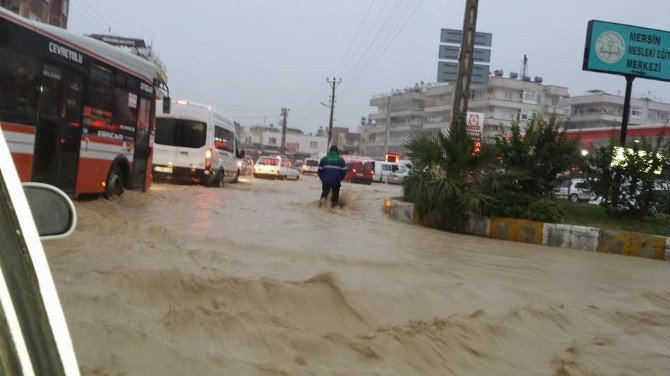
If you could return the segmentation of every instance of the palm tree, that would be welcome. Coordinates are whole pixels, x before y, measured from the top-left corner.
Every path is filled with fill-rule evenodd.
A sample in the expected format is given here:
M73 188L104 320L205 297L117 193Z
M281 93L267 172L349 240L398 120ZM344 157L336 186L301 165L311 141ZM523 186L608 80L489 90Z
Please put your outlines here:
M466 131L465 124L454 124L447 136L443 133L431 134L421 131L411 134L404 144L408 151L408 157L412 161L413 169L403 186L404 197L408 201L413 202L422 221L453 231L462 231L467 227L469 214L486 215L490 207L493 193L501 187L502 181L497 173L498 161L495 145L482 143L477 150L475 144Z

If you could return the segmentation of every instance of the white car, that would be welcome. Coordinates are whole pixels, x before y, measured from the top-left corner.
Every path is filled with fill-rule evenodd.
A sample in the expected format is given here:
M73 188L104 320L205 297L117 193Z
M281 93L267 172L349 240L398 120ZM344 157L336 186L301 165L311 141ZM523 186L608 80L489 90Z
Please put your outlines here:
M261 156L255 164L253 172L254 177L261 178L261 177L285 180L285 179L298 180L301 174L297 170L293 168L292 163L287 158L279 156Z
M410 169L404 165L400 165L402 166L396 171L389 174L387 179L387 183L390 184L402 184L410 173Z
M565 181L559 186L554 189L553 194L555 198L564 199L568 199L572 202L584 201L588 201L592 200L596 198L592 191L589 189L588 184L584 179L574 179Z
M317 174L318 172L319 160L314 158L306 158L301 166L301 170L302 174L309 174L307 173Z

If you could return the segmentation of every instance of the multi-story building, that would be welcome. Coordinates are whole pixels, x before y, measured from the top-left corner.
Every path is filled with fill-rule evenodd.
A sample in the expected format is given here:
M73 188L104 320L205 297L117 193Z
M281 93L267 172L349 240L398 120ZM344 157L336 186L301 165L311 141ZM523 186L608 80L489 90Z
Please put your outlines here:
M351 132L350 128L346 127L333 127L332 138L332 144L337 145L340 151L344 154L359 154L360 150L360 133Z
M452 109L455 85L443 84L418 85L413 88L374 96L370 101L370 105L378 109L376 113L370 115L372 123L361 126L361 150L363 154L379 157L386 151L393 153L406 154L403 145L409 134L418 130L433 132L448 130ZM483 134L490 137L509 131L513 121L519 119L521 126L535 113L546 118L554 114L560 117L565 116L564 109L559 103L560 99L568 96L568 88L559 86L542 84L542 78L536 77L534 81L502 77L501 72L490 77L488 85L471 85L470 90L469 111L484 113L484 125ZM386 125L389 118L388 138ZM390 112L386 111L390 103Z
M408 135L412 132L422 128L427 119L425 111L425 86L417 86L417 87L400 90L374 96L370 101L370 105L378 109L376 113L370 114L368 123L361 126L360 148L361 154L376 157L382 156L386 152L404 154L403 143ZM387 119L389 126L387 130Z
M260 155L269 154L276 154L280 152L282 135L280 127L269 126L254 126L243 129L238 135L238 139L243 149L256 160ZM321 135L304 134L301 130L293 128L287 128L286 137L286 155L294 160L312 157L317 157L326 152L327 144L327 136Z
M24 17L64 28L67 28L68 15L69 11L69 0L0 0L0 6L8 9Z
M624 97L610 94L600 90L590 90L587 95L576 96L563 99L560 105L566 108L566 123L569 129L580 129L620 127L622 121L624 101ZM629 126L650 125L670 125L670 104L654 101L649 98L632 98L629 116Z

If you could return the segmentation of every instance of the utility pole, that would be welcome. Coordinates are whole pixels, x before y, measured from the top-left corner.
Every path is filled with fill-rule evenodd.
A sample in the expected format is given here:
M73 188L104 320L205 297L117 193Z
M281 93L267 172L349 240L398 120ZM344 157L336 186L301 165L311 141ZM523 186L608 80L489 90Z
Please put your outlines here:
M477 14L478 8L478 0L466 0L463 28L463 34L461 44L461 50L459 60L459 72L454 93L451 121L451 127L453 128L455 124L464 124L467 110L470 92L469 88L471 80L473 65L473 54L475 39Z
M328 133L327 152L329 151L331 143L332 136L333 120L334 113L335 97L335 92L337 85L341 84L341 79L336 79L334 76L332 80L328 79L327 80L332 89L332 92L330 100L330 116Z
M388 148L389 130L390 124L391 102L391 98L393 94L389 93L387 100L386 114L385 131L384 142L383 153L385 156L388 152Z
M281 110L282 122L282 133L281 144L281 148L280 150L282 154L285 154L286 150L286 138L287 122L287 118L289 109L287 108L282 108Z

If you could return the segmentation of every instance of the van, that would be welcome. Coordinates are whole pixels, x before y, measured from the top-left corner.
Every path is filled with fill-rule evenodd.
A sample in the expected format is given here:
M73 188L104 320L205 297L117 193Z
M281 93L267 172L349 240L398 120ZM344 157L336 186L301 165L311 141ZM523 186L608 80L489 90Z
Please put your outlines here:
M380 182L388 182L388 176L393 172L397 171L400 167L400 163L394 162L375 161L371 161L373 174L373 181Z
M156 107L156 125L153 160L153 175L156 180L179 181L198 183L208 186L222 187L225 181L236 182L239 176L238 158L244 158L244 153L237 150L236 134L234 125L230 120L212 110L210 106L180 100L172 102L170 113L163 113L163 106L159 102Z
M317 174L318 172L319 160L314 158L306 158L304 161L303 165L301 167L301 172L302 174L306 174L310 173Z

